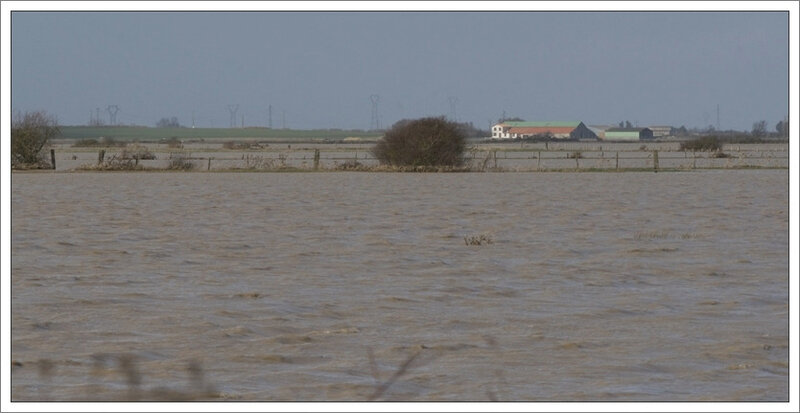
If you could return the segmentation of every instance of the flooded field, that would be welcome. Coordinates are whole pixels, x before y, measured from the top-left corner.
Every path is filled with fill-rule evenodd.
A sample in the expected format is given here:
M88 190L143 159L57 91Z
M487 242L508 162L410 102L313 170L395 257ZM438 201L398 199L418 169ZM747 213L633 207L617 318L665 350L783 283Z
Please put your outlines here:
M374 173L19 173L12 174L11 283L12 400L150 400L329 401L392 400L417 401L787 401L789 396L788 323L788 170L709 170L666 173L472 173L450 174Z
M520 172L572 170L608 170L653 169L657 162L659 169L684 169L789 168L788 147L787 143L724 144L721 153L680 151L680 142L575 142L521 143L499 142L470 144L466 156L468 165L477 171L487 170ZM57 171L67 171L98 165L101 149L103 161L110 162L127 150L129 156L138 150L150 153L154 159L137 160L136 164L145 168L162 169L167 167L173 157L185 157L198 171L215 171L235 169L259 170L284 168L313 169L318 150L319 169L334 169L347 163L357 163L368 167L380 164L370 152L375 143L261 143L253 142L238 142L249 149L226 149L222 143L198 142L181 144L179 148L170 148L168 144L150 143L131 143L126 147L96 148L77 148L68 143L60 143L55 147Z

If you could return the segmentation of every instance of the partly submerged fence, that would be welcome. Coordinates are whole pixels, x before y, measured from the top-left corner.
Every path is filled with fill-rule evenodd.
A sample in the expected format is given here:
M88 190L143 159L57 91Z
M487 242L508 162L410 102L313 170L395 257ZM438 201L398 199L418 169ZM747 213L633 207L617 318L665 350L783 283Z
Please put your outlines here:
M473 147L467 153L467 163L474 171L541 171L644 170L705 169L728 168L789 168L788 144L748 145L737 145L728 145L718 152L703 152L681 151L677 148L668 146L635 149L624 146L597 145L546 147ZM282 150L230 151L206 151L193 153L189 150L156 153L155 159L134 159L134 164L146 168L165 169L178 158L183 162L191 163L194 170L209 171L234 170L273 170L290 168L308 170L323 170L338 169L348 166L376 166L380 163L363 147L351 148L341 146L333 148L301 148ZM102 149L97 152L72 152L67 149L56 152L58 170L71 170L104 163L118 155L110 149Z

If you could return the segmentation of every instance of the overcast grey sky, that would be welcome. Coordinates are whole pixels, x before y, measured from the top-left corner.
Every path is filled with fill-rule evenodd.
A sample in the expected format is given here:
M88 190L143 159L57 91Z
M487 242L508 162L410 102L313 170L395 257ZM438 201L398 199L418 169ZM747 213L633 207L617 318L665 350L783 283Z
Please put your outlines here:
M766 120L770 129L788 113L788 12L163 12L13 12L11 30L12 106L13 110L48 110L66 125L86 124L97 107L108 122L107 105L119 105L118 122L152 126L161 118L176 116L183 125L191 125L193 112L197 127L229 127L228 104L238 104L237 126L243 115L245 126L267 126L269 104L273 107L273 126L294 128L369 129L372 118L370 95L379 94L378 111L382 127L401 119L443 114L485 128L504 114L531 120L579 120L589 124L614 124L625 119L637 124L700 127L717 124L717 104L722 129L750 130L754 121Z

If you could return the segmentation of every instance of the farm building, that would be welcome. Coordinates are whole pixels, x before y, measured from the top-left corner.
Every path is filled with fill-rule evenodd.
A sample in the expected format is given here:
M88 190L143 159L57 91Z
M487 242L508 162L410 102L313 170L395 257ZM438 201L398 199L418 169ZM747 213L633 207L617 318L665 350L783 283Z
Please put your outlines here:
M600 139L604 139L606 130L610 129L615 127L616 126L608 125L589 125L589 129L593 131L598 137Z
M648 128L653 131L653 136L654 138L670 136L672 128L671 126L649 126Z
M552 134L554 138L563 139L583 140L587 139L598 140L597 135L582 122L522 122L508 121L497 124L492 127L492 138L497 139L505 139L528 138L540 135Z
M646 139L653 139L653 131L648 128L611 128L606 130L604 140L619 141L636 141Z

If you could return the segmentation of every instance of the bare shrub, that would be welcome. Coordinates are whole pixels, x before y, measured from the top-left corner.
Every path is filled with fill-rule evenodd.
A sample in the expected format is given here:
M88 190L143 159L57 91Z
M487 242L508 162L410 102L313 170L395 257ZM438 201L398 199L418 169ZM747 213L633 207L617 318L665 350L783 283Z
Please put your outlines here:
M107 171L125 171L140 170L144 169L142 165L139 164L138 159L128 157L126 158L120 154L116 154L99 164L91 165L84 165L77 168L79 170L85 170L92 171L90 170Z
M356 160L348 160L343 163L336 166L337 171L338 170L360 170L364 169L364 165Z
M248 155L242 158L245 160L245 169L274 169L274 159L266 158L261 155Z
M722 143L717 136L705 136L689 141L681 142L680 149L682 151L707 151L711 152L716 151L721 151L722 147Z
M169 170L190 170L194 169L195 165L191 162L190 158L190 154L181 152L175 152L170 154L169 162L167 168Z
M44 111L17 113L12 120L11 135L11 159L12 167L49 168L49 163L44 156L44 150L52 138L58 136L61 132L56 118Z
M448 121L441 117L429 117L395 124L374 147L371 151L381 164L396 166L461 166L465 163L464 154L466 147L466 140L463 130L457 123Z
M125 160L129 159L138 160L155 160L156 157L147 147L137 144L133 144L123 149L120 155L120 158Z

